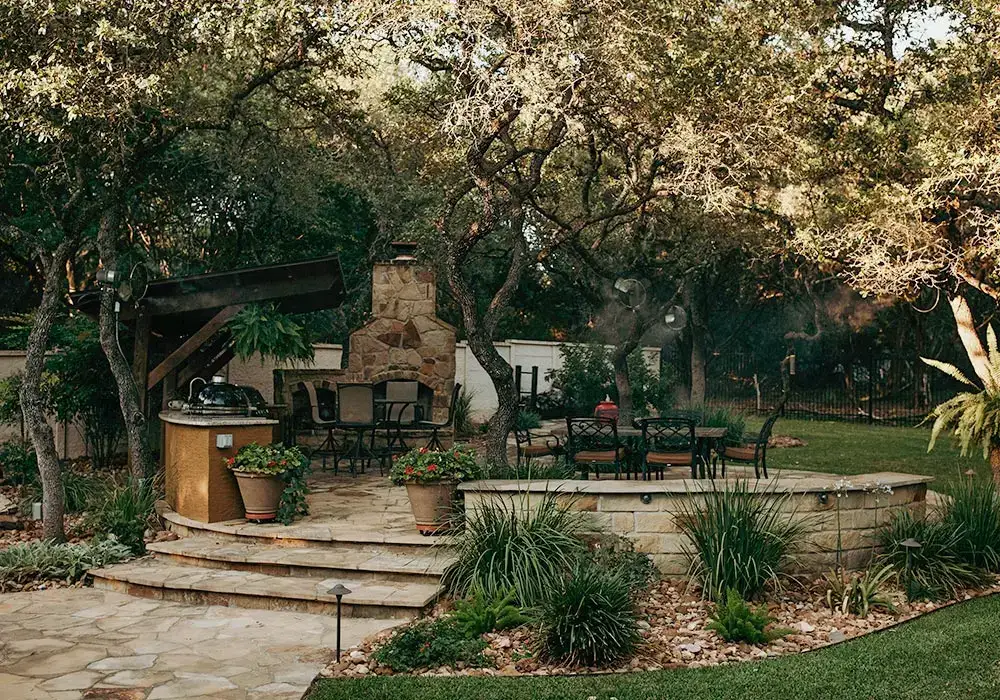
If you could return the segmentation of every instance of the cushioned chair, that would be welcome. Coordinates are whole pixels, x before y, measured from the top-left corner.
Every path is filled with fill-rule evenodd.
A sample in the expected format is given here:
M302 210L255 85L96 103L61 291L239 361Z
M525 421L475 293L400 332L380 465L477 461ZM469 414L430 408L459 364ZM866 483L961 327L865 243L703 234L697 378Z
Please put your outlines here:
M566 447L567 460L576 469L580 471L583 479L587 479L591 470L599 477L603 467L613 468L616 479L620 478L624 456L624 450L619 440L616 422L589 418L567 418L567 433L568 439Z
M692 470L692 478L696 478L697 454L697 442L695 434L695 421L688 418L674 417L642 419L635 422L641 430L642 470L644 479L649 479L654 472L661 480L664 476L665 470L670 467L685 467Z
M560 438L556 434L532 432L531 430L514 428L514 433L517 451L516 460L517 467L521 465L522 461L527 465L531 459L562 454L563 450Z
M780 414L775 413L766 420L760 432L752 443L745 443L741 445L733 446L727 445L722 449L721 458L723 477L725 474L727 461L742 463L753 464L756 478L760 478L761 473L768 479L766 460L767 447L774 426Z

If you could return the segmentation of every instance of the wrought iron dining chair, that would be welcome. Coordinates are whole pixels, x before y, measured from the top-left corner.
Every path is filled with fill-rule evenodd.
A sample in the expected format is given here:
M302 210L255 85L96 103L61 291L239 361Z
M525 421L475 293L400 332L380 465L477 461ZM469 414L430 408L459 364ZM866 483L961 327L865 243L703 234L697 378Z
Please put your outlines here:
M588 479L592 470L599 479L602 467L613 467L616 479L620 478L624 454L624 449L619 439L616 422L590 418L567 418L567 438L566 452L568 462L582 473L582 479Z
M533 459L548 456L555 456L563 453L563 447L561 439L553 433L545 433L535 432L529 429L514 427L514 432L516 447L516 466L520 467L523 461L526 466Z
M660 480L664 478L665 467L689 467L692 471L692 478L696 476L697 460L697 440L695 432L696 422L690 418L674 417L639 419L635 424L641 429L642 475L645 480L650 479L651 472L655 472Z
M759 479L762 471L764 478L768 478L766 459L768 445L775 423L779 417L779 413L774 413L767 419L753 442L735 446L724 445L720 456L723 476L725 476L727 460L739 463L753 464L755 477Z
M444 450L440 437L441 431L447 431L453 426L455 411L455 406L458 400L462 384L455 382L450 402L447 407L447 416L445 422L438 422L423 420L417 422L414 427L418 430L431 432L430 438L426 446L427 450Z
M370 384L338 384L337 416L336 429L354 433L355 437L353 444L335 460L335 470L339 469L339 461L344 457L349 458L351 474L364 471L374 457L375 415L374 390Z

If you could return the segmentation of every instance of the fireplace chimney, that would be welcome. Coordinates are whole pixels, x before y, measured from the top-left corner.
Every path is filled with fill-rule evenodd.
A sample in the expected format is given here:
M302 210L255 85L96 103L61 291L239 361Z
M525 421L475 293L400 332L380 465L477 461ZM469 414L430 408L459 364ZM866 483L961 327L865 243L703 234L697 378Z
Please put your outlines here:
M416 262L417 243L409 241L394 241L390 244L394 256L392 260L393 264L407 264Z

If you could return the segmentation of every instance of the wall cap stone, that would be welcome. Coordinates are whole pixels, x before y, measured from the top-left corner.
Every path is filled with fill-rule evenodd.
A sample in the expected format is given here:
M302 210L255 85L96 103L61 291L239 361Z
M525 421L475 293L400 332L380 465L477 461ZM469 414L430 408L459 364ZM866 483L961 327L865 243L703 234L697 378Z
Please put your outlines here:
M459 490L466 492L518 492L541 493L550 492L600 494L682 494L714 491L716 482L708 480L676 479L659 481L601 480L597 481L569 480L480 480L465 482L459 485ZM893 489L930 483L933 477L893 472L879 472L846 476L839 475L784 478L779 476L753 481L753 490L762 493L780 493L784 494L836 492L836 483L842 479L850 480L850 486L842 487L845 492L862 492L875 483L889 486Z

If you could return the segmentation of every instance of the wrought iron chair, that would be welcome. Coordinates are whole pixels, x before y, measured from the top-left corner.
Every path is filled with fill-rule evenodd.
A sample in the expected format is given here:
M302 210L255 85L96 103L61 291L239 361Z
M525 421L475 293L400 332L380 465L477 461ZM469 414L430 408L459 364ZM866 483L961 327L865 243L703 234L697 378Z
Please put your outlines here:
M443 422L438 422L423 420L414 424L414 427L418 430L431 432L431 436L426 446L427 450L444 450L443 445L440 439L440 435L441 431L446 431L452 427L454 420L455 408L461 389L461 384L456 382L454 385L450 403L447 407L447 419Z
M552 433L539 433L526 429L520 429L515 427L514 432L516 447L516 466L520 467L521 463L529 464L532 459L547 456L555 456L563 453L563 447L560 437Z
M664 467L682 466L691 468L693 478L697 478L697 441L695 432L696 422L689 418L675 417L642 419L635 422L641 430L642 474L644 479L649 480L651 471L655 471L660 479L664 478Z
M349 460L351 473L356 474L360 469L361 474L374 457L374 437L377 424L375 418L374 388L369 384L339 384L338 390L336 429L354 433L355 439L349 448L335 459L335 471L339 469L339 461L346 456Z
M568 462L581 471L583 479L588 479L591 470L600 478L600 466L610 466L614 468L615 478L620 478L622 463L624 459L624 449L619 439L616 423L592 418L567 418L567 437L566 453Z
M773 413L765 422L760 432L753 442L737 446L725 445L721 452L722 473L725 477L727 460L739 463L754 464L755 477L759 479L762 471L765 478L768 478L766 460L767 448L775 423L779 417L779 413Z

